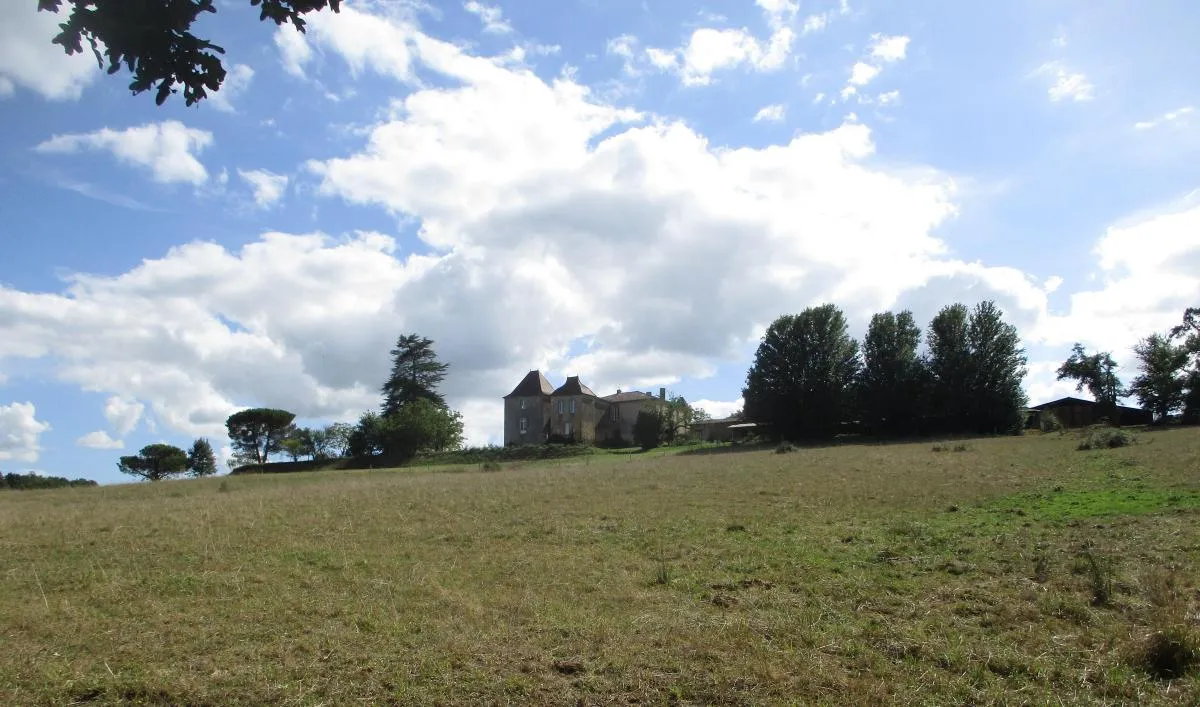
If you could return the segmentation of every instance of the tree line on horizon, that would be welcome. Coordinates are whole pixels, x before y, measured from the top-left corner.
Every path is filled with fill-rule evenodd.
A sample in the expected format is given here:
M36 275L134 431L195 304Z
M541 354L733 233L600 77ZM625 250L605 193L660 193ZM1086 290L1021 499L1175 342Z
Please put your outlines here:
M0 490L27 490L72 487L86 487L99 485L96 481L82 478L72 479L55 476L44 476L31 471L24 474L12 472L0 474Z
M910 310L875 313L861 344L849 334L845 314L833 303L810 307L797 314L780 316L767 328L747 375L740 418L763 424L776 439L792 441L823 440L848 431L891 438L939 434L1017 434L1024 427L1027 400L1022 387L1028 361L1016 327L1004 321L1002 310L989 299L970 308L959 302L942 307L923 333ZM438 360L431 339L406 333L397 339L379 411L366 410L355 424L335 423L319 428L296 427L294 413L277 408L249 408L231 414L225 424L234 452L231 466L263 466L273 453L318 461L349 457L363 463L404 464L419 454L460 449L463 439L462 414L449 408L438 389L450 366ZM1200 308L1187 308L1181 324L1166 333L1153 333L1134 345L1140 372L1128 388L1122 384L1111 352L1088 353L1079 342L1057 371L1058 380L1074 380L1078 390L1087 389L1115 423L1118 401L1132 395L1163 424L1176 413L1184 423L1200 423ZM201 437L187 450L164 444L146 445L137 455L121 457L117 467L124 473L152 481L188 474L198 478L218 472L210 441ZM687 425L706 416L675 396L662 413L648 411L635 427L635 444L648 448L677 441Z
M743 389L744 418L765 426L776 439L791 441L826 440L844 432L862 432L876 436L897 437L933 434L986 433L1015 433L1021 430L1026 399L1022 386L1027 360L1015 326L1004 321L1002 311L989 299L970 309L962 303L947 305L930 322L921 353L922 332L910 311L875 313L861 344L850 335L843 310L832 304L809 307L798 314L779 316L768 328L756 352Z
M861 344L849 335L845 315L832 303L808 308L796 315L781 315L771 324L758 347L743 390L744 418L761 424L778 440L797 441L830 439L843 432L860 432L875 436L902 437L942 434L1017 434L1023 429L1028 401L1022 387L1028 361L1016 327L1004 321L1003 311L988 299L971 309L959 302L942 307L923 333L910 311L875 313ZM1140 371L1127 388L1121 382L1111 352L1088 353L1078 342L1057 372L1057 380L1075 380L1078 391L1087 388L1111 422L1118 423L1117 408L1120 399L1132 396L1163 425L1177 413L1182 423L1200 423L1200 308L1186 309L1182 323L1165 334L1153 333L1134 345Z

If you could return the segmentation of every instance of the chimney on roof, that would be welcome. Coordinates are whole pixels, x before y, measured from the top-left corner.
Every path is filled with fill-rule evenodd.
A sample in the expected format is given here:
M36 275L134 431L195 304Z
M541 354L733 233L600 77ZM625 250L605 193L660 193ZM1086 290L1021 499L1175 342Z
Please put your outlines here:
M665 387L660 387L659 392L659 396L660 400L665 400L666 398L666 391Z

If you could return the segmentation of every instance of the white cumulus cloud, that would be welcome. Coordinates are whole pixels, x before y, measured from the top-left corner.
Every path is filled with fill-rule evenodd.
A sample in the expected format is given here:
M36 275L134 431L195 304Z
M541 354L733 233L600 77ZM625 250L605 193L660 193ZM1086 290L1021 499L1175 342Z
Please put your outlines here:
M900 93L897 89L877 95L876 100L879 105L889 105L898 103L900 99Z
M124 441L111 438L106 431L93 431L82 436L76 439L76 444L82 447L101 450L112 450L124 448Z
M512 31L511 25L504 19L501 7L484 4L475 0L470 0L464 4L464 9L468 12L477 16L483 24L485 32L499 34L504 34Z
M1052 76L1053 80L1048 89L1048 94L1051 101L1056 102L1067 100L1078 102L1086 102L1094 99L1094 86L1085 74L1074 71L1061 62L1053 61L1042 65L1033 73Z
M901 60L905 58L910 38L906 36L888 36L877 33L872 36L872 42L870 46L870 57L885 62L892 62Z
M289 176L276 174L266 170L244 170L238 169L238 175L251 186L256 204L261 207L268 207L279 201L283 196L289 183Z
M306 66L315 58L312 43L324 47L342 59L350 70L352 76L368 71L406 81L413 81L413 39L418 35L410 20L394 13L387 18L344 4L338 13L315 13L306 26L306 32L302 35L289 26L281 26L276 31L275 42L281 53L281 60L287 72L302 78L306 76Z
M52 44L51 40L59 33L58 24L65 21L70 5L65 6L60 13L38 11L36 2L9 0L4 7L4 21L0 23L0 98L14 94L18 85L51 100L73 100L79 98L84 88L100 75L95 59L86 43L83 52L68 56L60 45Z
M1181 124L1186 123L1189 117L1193 114L1195 110L1193 106L1186 106L1175 110L1164 113L1161 117L1146 121L1140 121L1134 124L1135 130L1146 130L1166 125Z
M133 431L143 415L144 406L141 402L118 395L114 395L107 399L104 410L104 416L119 437L123 437Z
M822 31L829 24L829 16L824 14L809 15L805 20L802 27L802 34L806 35Z
M877 66L858 61L852 68L850 77L848 81L850 85L857 86L863 86L870 82L880 73L881 69Z
M169 120L158 123L150 123L122 130L103 129L90 133L57 135L37 145L35 151L45 154L71 154L86 150L97 150L109 152L120 162L148 169L156 181L163 183L183 182L199 185L207 180L207 171L195 156L213 143L212 134L206 131L187 127L178 121Z
M799 10L799 2L795 0L756 0L756 4L763 10L772 29L776 29L786 26L793 22Z
M802 28L802 34L806 35L822 31L839 16L844 16L850 14L850 8L847 0L839 0L837 8L809 15L805 19Z
M52 428L48 423L37 420L35 406L30 402L14 402L7 405L0 405L0 461L37 462L41 450L39 437Z
M740 397L736 400L732 401L719 401L703 399L695 401L692 405L702 410L706 413L713 419L723 419L743 409L744 402Z
M754 117L754 122L780 122L785 118L786 112L786 108L782 103L765 106L758 111Z
M744 28L717 29L705 27L694 30L684 45L674 50L647 48L645 55L650 64L661 70L670 70L678 73L685 86L701 86L710 84L715 73L743 68L761 73L780 69L790 55L795 35L790 27L777 24L769 38L760 39Z
M851 68L847 83L840 93L842 99L847 100L857 95L860 103L871 103L870 97L860 95L860 90L875 79L881 72L884 64L892 63L902 60L906 57L907 49L910 39L906 36L886 36L876 32L871 37L867 60L857 61Z
M249 88L255 73L251 67L243 64L235 64L227 70L226 77L219 90L208 93L207 101L215 108L224 112L236 112L232 102Z
M403 83L415 68L438 80L407 92L368 126L352 149L305 165L318 184L314 196L374 208L415 224L416 244L381 233L248 233L237 248L196 241L155 254L125 273L72 276L60 292L28 292L0 285L1 362L8 358L45 359L62 381L143 403L164 430L223 439L223 420L241 405L286 407L304 418L348 419L376 405L394 337L407 331L429 336L450 370L443 389L451 404L464 411L470 442L499 441L502 398L531 367L547 371L555 381L578 372L597 391L645 389L713 375L719 362L740 362L773 318L821 302L837 302L860 329L876 310L909 306L924 323L946 302L995 298L1032 342L1050 338L1044 282L1015 268L958 260L937 233L958 211L954 178L924 165L877 162L872 129L853 120L821 131L797 132L781 143L756 148L716 145L686 122L609 104L568 74L549 79L425 35L402 20L347 9L315 21L305 45L342 69L363 61ZM407 48L409 64L379 58L400 45ZM1116 264L1110 274L1115 281L1127 270Z

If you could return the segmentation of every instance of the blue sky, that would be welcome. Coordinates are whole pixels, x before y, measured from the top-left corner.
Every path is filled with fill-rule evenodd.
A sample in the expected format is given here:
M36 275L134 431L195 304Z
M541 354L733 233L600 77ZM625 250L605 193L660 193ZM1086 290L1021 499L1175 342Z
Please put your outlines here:
M1019 327L1031 361L1027 389L1035 401L1073 392L1052 375L1075 341L1114 353L1132 378L1131 346L1139 337L1175 324L1185 306L1200 304L1200 85L1194 76L1200 8L1184 0L1137 5L1033 0L1002 3L824 1L480 3L349 2L341 13L313 15L307 35L261 23L249 3L226 1L196 29L225 47L229 80L214 99L193 107L128 94L128 74L104 75L90 56L65 57L50 42L57 19L14 0L0 34L0 323L0 468L121 482L115 459L155 440L184 445L202 434L224 448L223 419L250 404L286 407L307 423L351 418L376 403L391 340L409 330L431 337L452 367L445 389L475 444L501 440L501 399L529 368L541 368L556 382L576 373L599 392L665 386L721 415L735 408L757 338L774 317L829 300L843 306L858 335L873 311L909 307L925 323L943 303L995 299Z

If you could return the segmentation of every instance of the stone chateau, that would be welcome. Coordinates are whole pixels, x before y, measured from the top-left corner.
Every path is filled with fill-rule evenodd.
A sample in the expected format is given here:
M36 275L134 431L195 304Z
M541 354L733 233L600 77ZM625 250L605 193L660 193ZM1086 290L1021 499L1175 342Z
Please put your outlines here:
M648 392L619 390L602 398L581 382L578 376L572 376L556 389L539 370L531 370L505 399L504 445L543 444L552 438L594 443L625 441L632 444L634 425L640 412L648 406L665 406L666 390L660 387L658 397Z

